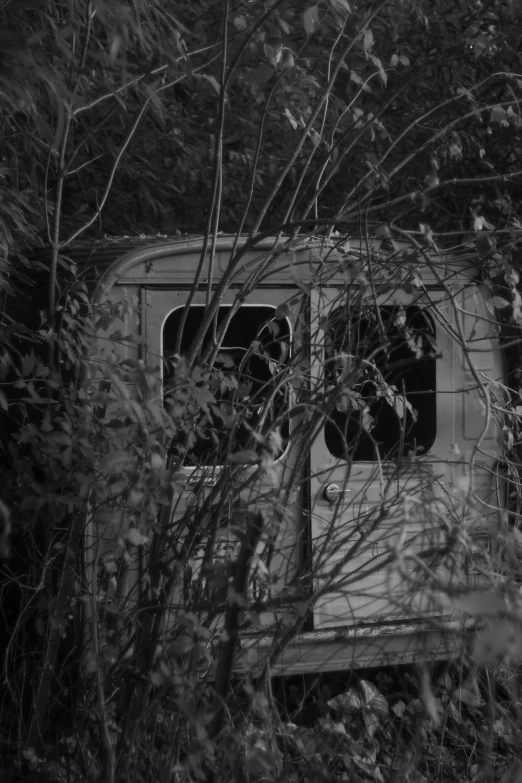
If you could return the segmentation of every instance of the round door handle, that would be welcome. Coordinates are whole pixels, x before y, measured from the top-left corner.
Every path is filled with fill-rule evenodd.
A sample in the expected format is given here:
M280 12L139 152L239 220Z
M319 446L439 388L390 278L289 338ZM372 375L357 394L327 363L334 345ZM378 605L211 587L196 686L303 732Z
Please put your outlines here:
M331 504L337 502L340 496L351 492L347 489L342 490L337 484L333 484L333 483L326 486L323 492L323 497Z

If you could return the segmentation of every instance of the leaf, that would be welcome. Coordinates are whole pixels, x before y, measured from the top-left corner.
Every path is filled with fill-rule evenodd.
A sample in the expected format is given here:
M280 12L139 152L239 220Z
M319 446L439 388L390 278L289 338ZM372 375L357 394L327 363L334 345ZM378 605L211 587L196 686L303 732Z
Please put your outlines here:
M281 482L281 470L280 466L276 463L270 455L265 455L262 460L262 467L265 471L267 479L274 487L278 487Z
M348 262L343 265L343 270L344 276L346 281L353 281L359 279L364 280L363 268L361 264L357 263Z
M274 754L260 747L253 747L245 761L243 763L243 767L249 779L251 774L259 778L259 770L272 771L276 765L277 761ZM264 777L266 780L266 774Z
M321 142L321 136L314 129L310 129L309 134L315 147L318 147Z
M370 413L370 408L366 406L362 413L361 425L365 431L369 433L373 429L375 422L374 418Z
M258 464L260 460L259 455L255 451L251 450L243 450L232 454L229 458L229 462L236 464Z
M217 364L221 364L224 369L229 369L235 366L234 359L229 354L223 353L219 353L215 360Z
M343 17L345 17L351 12L351 8L349 3L345 0L330 0L330 4L333 10L338 13Z
M109 454L100 461L99 468L102 472L110 474L120 473L125 470L132 470L135 466L135 456L126 451L114 451Z
M480 215L476 215L473 224L473 229L476 231L481 231L484 227L488 228L492 230L493 226L484 218Z
M507 114L505 110L501 106L497 105L492 109L490 117L490 121L493 123L497 123L505 127L509 127L509 122L507 119Z
M133 545L137 546L141 546L149 543L149 538L138 530L137 528L131 526L126 532L123 537L126 540Z
M112 663L116 662L118 655L118 649L116 645L112 644L105 644L102 650L102 654L104 659Z
M169 655L182 655L187 653L194 648L194 641L191 637L186 634L182 634L174 641L169 645L168 649Z
M157 90L160 83L156 82L155 84L149 85L143 84L144 88L160 122L163 126L165 120L164 116L163 105L161 98L158 94Z
M368 53L372 48L374 44L374 39L373 34L371 28L367 28L364 33L363 42L363 47L365 52Z
M498 658L506 655L514 658L518 663L522 658L522 631L506 620L502 620L481 630L478 635L474 647L474 656L476 661L481 665L491 665L497 662Z
M495 238L487 234L479 234L475 240L474 239L474 244L481 259L482 258L486 258L492 250L494 250L496 246Z
M480 231L485 228L489 230L494 230L494 226L487 221L483 216L476 216L474 219L474 231Z
M391 239L392 235L390 230L388 226L384 224L380 224L382 225L378 226L375 232L375 239Z
M421 695L422 701L429 716L435 725L439 726L440 720L439 707L440 703L435 697L432 690L429 672L427 666L424 664L421 671Z
M363 718L369 737L372 738L379 725L379 719L377 715L369 708L365 707L362 712Z
M371 92L371 88L356 72L352 71L350 73L350 79L361 86L363 90L363 91L372 93Z
M362 679L359 685L366 708L367 707L378 716L384 717L388 715L388 705L386 699L374 685Z
M31 373L35 366L36 360L36 356L32 350L31 353L22 357L22 377L27 377Z
M430 226L431 225L427 224L419 223L419 227L421 232L428 241L429 242L433 242L433 231Z
M0 408L2 408L2 410L7 411L8 409L8 403L7 398L3 391L1 389L0 391Z
M269 44L265 43L263 45L263 49L265 56L272 66L276 68L281 58L282 54L282 44L280 43L274 47Z
M294 56L290 49L285 48L282 53L279 65L281 70L285 70L294 67L295 63Z
M317 4L306 9L303 14L303 24L305 31L308 35L312 35L318 29L319 25L319 7Z
M116 33L113 37L111 42L109 56L111 61L114 62L116 61L118 54L124 40L122 35L120 33Z
M116 574L118 570L118 566L114 557L112 553L103 559L103 564L108 574L112 575Z
M262 63L255 68L250 70L243 78L243 82L248 85L259 85L268 81L274 75L274 69L269 65L265 63Z
M494 296L489 299L489 304L491 304L494 308L501 309L511 306L511 303L502 297L500 296Z
M350 688L350 690L345 693L340 693L339 696L336 696L328 702L328 706L333 708L334 710L338 710L346 715L354 715L361 710L363 705L361 697L354 688Z
M295 131L298 127L298 122L297 122L288 108L286 108L285 111L285 115L290 122Z
M245 30L247 26L247 22L244 16L238 16L233 19L233 24L236 28L236 29L240 31L244 31Z
M277 427L276 429L270 431L267 438L267 445L273 456L278 457L283 450L283 439L281 435L280 431Z
M276 309L274 316L274 320L282 320L288 317L291 312L289 304L285 302L279 305Z
M98 656L96 653L91 651L92 652L87 652L86 657L86 663L85 668L86 672L91 673L98 671L99 667Z
M193 381L197 384L208 380L208 373L204 372L202 368L198 366L195 366L192 371L190 376Z
M421 212L424 212L430 202L429 199L424 192L416 192L409 195L414 204L419 208Z
M165 461L161 454L157 452L152 452L150 459L150 464L153 475L157 476L164 471L165 467Z
M404 419L408 411L415 421L416 416L411 403L393 386L385 386L382 393L387 403L393 408L400 419Z
M518 759L515 758L510 764L508 764L499 780L499 783L522 783L522 762ZM515 744L512 741L511 744Z
M104 525L118 525L122 520L122 509L100 509L96 511L93 517L93 522L97 524Z
M396 717L402 718L406 711L406 703L400 700L395 704L391 707L391 711L396 715Z
M344 714L351 715L358 713L363 707L363 700L358 691L354 688L350 688L346 693L340 694L327 702L328 706L339 711Z
M216 401L215 397L211 391L207 387L193 386L191 390L192 395L200 407L208 413L208 403L215 403Z
M440 183L440 181L438 177L434 174L430 174L425 177L423 182L425 189L429 189L437 187Z
M212 86L218 95L220 95L221 91L221 86L213 75L203 74L200 75L207 80Z
M58 149L60 148L63 138L65 129L65 104L63 100L59 95L55 95L57 106L57 114L58 114L55 133L53 141L53 146ZM70 50L57 39L56 42L60 47L63 45L66 51L70 53Z
M122 330L117 330L109 335L107 339L111 341L116 342L122 341L125 339L125 335L120 331Z
M383 67L380 59L374 55L368 54L371 60L378 69L380 77L385 87L387 84L387 75Z
M506 606L504 600L499 596L493 593L478 592L468 593L450 598L450 605L454 608L458 610L474 616L496 616L501 612L506 612Z
M455 699L465 704L470 707L482 707L482 700L479 693L474 693L464 688L459 688L455 694Z

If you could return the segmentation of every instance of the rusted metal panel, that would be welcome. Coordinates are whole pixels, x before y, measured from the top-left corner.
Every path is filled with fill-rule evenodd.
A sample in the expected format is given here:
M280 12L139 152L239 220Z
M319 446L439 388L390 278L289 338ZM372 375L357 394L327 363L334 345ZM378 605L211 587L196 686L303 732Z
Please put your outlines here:
M462 648L464 627L460 624L431 624L416 622L362 627L341 631L318 631L300 634L270 663L269 671L274 676L346 670L447 659L457 654ZM274 642L270 637L242 637L235 664L237 674L251 672L253 676L259 675L271 654Z

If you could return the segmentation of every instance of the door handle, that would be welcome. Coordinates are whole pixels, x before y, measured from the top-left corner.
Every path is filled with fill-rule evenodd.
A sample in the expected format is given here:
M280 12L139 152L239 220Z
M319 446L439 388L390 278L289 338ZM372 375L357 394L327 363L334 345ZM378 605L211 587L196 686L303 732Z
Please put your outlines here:
M323 492L323 498L331 504L337 502L340 496L350 493L351 489L342 489L336 484L333 483L326 486Z

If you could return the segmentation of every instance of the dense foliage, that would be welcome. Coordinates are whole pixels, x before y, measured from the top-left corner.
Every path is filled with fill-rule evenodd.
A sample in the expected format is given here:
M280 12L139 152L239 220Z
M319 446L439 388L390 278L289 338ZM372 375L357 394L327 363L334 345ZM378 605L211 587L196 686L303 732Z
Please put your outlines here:
M357 225L360 207L375 221L396 222L402 229L418 229L419 220L438 232L473 228L474 215L481 215L498 229L508 228L516 217L519 147L519 11L516 3L402 2L354 5L340 0L308 6L305 16L300 3L201 4L139 3L55 3L3 4L2 74L3 180L11 198L4 204L6 246L16 228L27 237L26 221L41 237L56 240L55 205L60 216L60 243L82 229L92 235L143 232L204 231L219 188L219 227L226 230L277 225L292 219L343 216L350 225Z
M380 746L392 737L386 702L368 683L325 707L319 724L306 731L284 722L271 689L270 663L304 626L315 596L295 576L282 590L270 579L280 529L319 425L337 412L355 411L366 434L373 427L361 390L370 363L375 394L389 404L404 430L412 412L368 348L399 337L419 358L432 356L401 314L386 327L374 306L379 295L397 284L422 288L415 264L444 248L475 262L494 291L492 313L510 344L512 407L475 372L482 402L503 433L514 504L517 508L520 429L518 350L522 303L517 287L520 234L522 11L517 0L369 0L172 2L168 0L0 0L0 267L4 323L0 337L0 407L3 411L0 540L3 628L0 742L23 779L127 781L377 779L433 774L450 779L444 761L416 766L401 743L398 763ZM219 307L243 250L235 247L221 290L208 294L204 323L164 366L165 402L156 364L130 358L137 336L121 330L124 319L137 323L143 314L134 299L92 305L92 287L75 260L75 240L120 235L199 233L212 258L219 232L246 236L249 250L265 235L288 236L287 248L267 255L238 294L237 305L289 250L311 248L318 273L277 309L269 330L239 364L219 351L227 329L217 330ZM425 740L443 742L441 719L465 728L474 744L480 738L466 711L484 708L473 667L490 665L503 655L521 658L517 516L504 517L496 548L486 554L489 603L453 596L455 611L498 620L476 642L467 684L432 687L425 669L419 699L394 700L394 715ZM328 393L307 388L310 357L295 349L290 362L269 352L285 343L281 323L289 318L304 347L340 327L317 320L303 328L311 290L320 292L329 262L344 270L346 284L338 308L350 306L356 323L374 324L356 362L326 373ZM302 449L287 484L278 473L286 415L275 394L256 397L244 379L252 356L267 366L278 391L290 388L305 415L294 433ZM497 714L493 686L487 686L484 752L473 751L458 773L491 775L494 736L514 756L518 753L518 681L514 676L512 713ZM172 506L183 505L180 466L201 438L210 440L227 468L209 491L201 476L191 503L172 520ZM233 690L231 673L239 627L263 626L271 616L274 645L267 663ZM465 523L457 538L453 529L415 572L436 587L440 551L459 570L453 544L472 550ZM268 497L262 513L232 505L261 474ZM384 240L384 251L369 259L354 251L358 238ZM224 520L240 531L238 551L223 555ZM468 489L462 496L462 521L479 516ZM399 509L402 493L390 490L389 508ZM442 280L451 308L457 310L450 281ZM200 572L190 571L194 552L203 552ZM258 587L255 599L246 598L254 571ZM412 716L423 708L428 717L415 729ZM503 780L517 780L517 760L509 767ZM238 419L253 412L242 434ZM96 334L107 337L101 353Z

